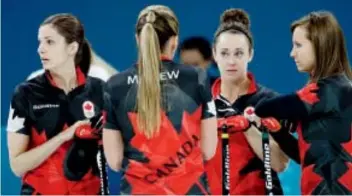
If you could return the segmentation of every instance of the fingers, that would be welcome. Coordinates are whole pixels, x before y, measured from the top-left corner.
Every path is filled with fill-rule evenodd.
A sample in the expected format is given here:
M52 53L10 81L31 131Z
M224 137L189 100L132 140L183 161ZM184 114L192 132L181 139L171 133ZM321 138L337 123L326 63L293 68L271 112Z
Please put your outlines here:
M235 116L228 118L229 130L230 133L236 132L245 131L249 128L249 122L245 117L241 115L236 115L238 116Z
M76 128L75 133L76 137L80 139L100 139L99 131L96 131L98 130L92 128L90 125L84 124L86 125L82 125Z
M223 129L225 128L230 133L245 131L249 128L251 123L255 124L255 126L259 128L262 125L267 128L270 132L277 132L281 130L281 125L279 121L272 117L262 119L255 114L255 110L253 107L249 107L244 110L244 115L238 115L232 116L225 118L219 118L218 121L218 129Z
M90 119L86 119L84 120L78 121L75 123L76 127L79 126L87 124L89 125L92 123L88 120Z
M232 116L225 118L219 118L218 121L218 129L223 130L221 129L225 129L230 133L245 131L247 130L249 126L249 122L244 116L240 115L235 115L237 116Z
M101 132L104 124L104 118L102 115L98 115L90 119L86 119L75 123L75 134L77 138L84 139L100 139Z
M260 117L259 117L255 114L255 110L254 107L247 107L244 111L244 117L248 119L248 121L252 122L253 123L258 127L262 126L261 125L261 121Z
M226 119L224 118L218 118L217 121L217 125L218 129L225 129L227 125L226 124Z
M276 132L280 130L281 128L281 124L274 118L264 118L263 120L262 118L262 123L264 127L265 127L271 132Z

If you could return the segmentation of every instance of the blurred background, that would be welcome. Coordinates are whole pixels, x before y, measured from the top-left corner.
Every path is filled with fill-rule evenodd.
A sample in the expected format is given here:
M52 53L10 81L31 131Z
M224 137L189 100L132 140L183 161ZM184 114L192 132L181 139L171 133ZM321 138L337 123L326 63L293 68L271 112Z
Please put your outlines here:
M191 36L202 36L211 41L219 22L219 17L224 10L230 8L243 8L249 13L251 21L255 47L254 59L249 66L250 71L254 73L258 82L281 93L288 93L296 90L306 83L306 75L299 74L289 54L291 47L291 34L289 29L291 22L311 11L324 9L333 12L339 21L345 33L350 60L352 56L352 27L351 22L352 16L351 12L352 0L309 0L282 1L278 0L252 0L240 1L226 0L208 1L204 0L182 1L171 0L167 1L147 0L114 1L110 0L63 0L57 1L37 0L33 1L19 0L2 0L1 11L1 50L1 123L2 127L1 134L1 194L19 194L20 179L13 175L9 166L5 126L6 128L10 99L15 86L26 79L30 73L41 68L40 60L37 54L37 33L39 24L49 15L61 12L68 12L77 16L84 24L86 35L96 54L96 63L110 66L119 71L124 70L132 65L136 60L136 45L134 35L134 29L138 14L145 6L153 4L164 4L174 10L180 22L180 41ZM280 175L285 194L300 194L299 188L300 168L291 161L288 169ZM109 171L109 179L112 192L117 193L119 188L118 179L120 174ZM179 61L179 56L174 60Z

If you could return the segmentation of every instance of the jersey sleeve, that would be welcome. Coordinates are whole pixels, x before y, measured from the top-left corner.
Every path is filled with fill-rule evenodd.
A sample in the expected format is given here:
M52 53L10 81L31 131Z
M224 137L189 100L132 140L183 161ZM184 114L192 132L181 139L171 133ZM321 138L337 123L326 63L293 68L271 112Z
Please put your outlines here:
M215 104L212 98L211 90L209 81L205 71L198 69L198 86L199 94L201 102L202 108L202 119L206 119L208 118L215 117L216 115L216 109Z
M298 144L298 140L292 133L292 129L296 129L296 125L293 123L286 120L281 120L281 125L282 127L280 131L270 133L270 134L277 143L282 151L298 164L300 163L299 148Z
M118 121L118 117L116 114L116 108L118 105L116 98L114 100L114 95L112 90L111 83L109 80L105 85L104 99L104 110L106 113L106 120L104 128L108 129L117 130L121 131ZM116 93L118 92L113 92Z
M309 116L316 115L320 115L324 113L329 113L334 111L338 105L338 100L335 94L330 86L323 81L319 81L321 82L309 84L300 90L295 93L275 97L262 102L256 107L256 114L261 117L267 117L271 116L280 119L288 119L292 121L296 121L308 118Z
M338 106L339 103L336 94L331 86L328 82L324 80L321 80L317 83L313 83L308 85L297 93L301 102L302 102L308 115L318 115L330 113L334 111Z
M297 163L300 163L299 151L298 142L297 138L293 135L292 134L296 128L296 123L290 121L286 119L277 119L279 120L281 125L281 129L277 132L271 132L270 134L279 146L280 148L283 152ZM261 103L271 99L276 99L274 98L280 97L279 93L273 91L269 89L265 89L260 99L256 105L260 105ZM272 111L269 108L268 111Z
M29 112L28 101L25 97L25 93L21 91L19 87L17 87L14 93L11 101L7 125L7 131L9 132L22 133L20 134L30 135L30 129L28 125L29 119L28 114Z

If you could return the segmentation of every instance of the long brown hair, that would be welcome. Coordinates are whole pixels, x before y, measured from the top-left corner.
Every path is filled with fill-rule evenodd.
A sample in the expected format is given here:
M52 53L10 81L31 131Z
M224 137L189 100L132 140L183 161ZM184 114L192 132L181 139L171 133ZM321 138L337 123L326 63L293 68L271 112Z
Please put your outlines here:
M179 31L179 23L174 13L168 7L160 5L153 5L145 8L139 15L136 29L139 41L138 78L137 106L138 118L138 125L140 130L143 131L147 138L153 137L155 133L158 133L161 121L161 93L160 80L161 58L161 54L166 44L170 37L178 35Z
M320 11L316 12L312 12L296 21L293 22L291 26L291 33L298 27L302 27L306 29L307 33L307 38L312 42L315 53L315 57L316 61L314 70L310 77L310 81L316 82L320 79L328 77L335 74L344 73L352 80L352 73L347 54L347 50L345 40L342 29L337 20L331 12L325 11Z

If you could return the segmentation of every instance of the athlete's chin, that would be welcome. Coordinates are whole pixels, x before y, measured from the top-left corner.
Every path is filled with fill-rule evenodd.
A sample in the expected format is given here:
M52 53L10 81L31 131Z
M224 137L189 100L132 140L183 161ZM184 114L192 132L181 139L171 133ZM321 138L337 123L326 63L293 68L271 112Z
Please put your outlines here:
M297 65L297 70L302 73L310 72L309 71L307 68Z
M238 72L226 72L223 76L224 79L228 81L233 82L240 80L241 80L241 76L242 74Z
M58 66L53 65L55 64L49 63L42 63L43 69L47 70L51 71L49 70L53 70Z

